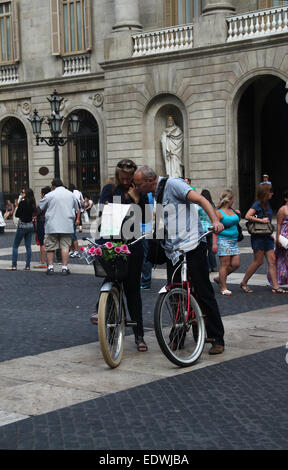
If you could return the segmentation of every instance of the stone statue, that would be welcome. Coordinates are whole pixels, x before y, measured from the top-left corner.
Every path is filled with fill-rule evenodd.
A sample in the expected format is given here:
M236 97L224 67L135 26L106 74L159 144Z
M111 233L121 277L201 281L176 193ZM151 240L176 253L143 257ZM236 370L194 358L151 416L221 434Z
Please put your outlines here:
M182 130L176 125L172 116L168 116L166 129L162 132L161 139L162 153L164 160L165 164L166 174L171 177L183 177L183 145L184 139Z

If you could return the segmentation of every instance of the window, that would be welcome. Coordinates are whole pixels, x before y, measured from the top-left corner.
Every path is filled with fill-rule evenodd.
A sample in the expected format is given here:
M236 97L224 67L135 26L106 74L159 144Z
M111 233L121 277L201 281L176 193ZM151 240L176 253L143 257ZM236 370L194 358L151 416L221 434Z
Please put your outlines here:
M185 24L193 22L193 19L200 16L202 12L204 4L203 0L165 0L165 26L170 26L180 24Z
M93 116L89 112L82 110L77 113L80 120L80 126L79 133L76 137L75 142L68 142L68 166L69 184L75 184L75 186L85 194L89 194L92 199L99 195L100 189L100 166L99 143L99 132L97 123Z
M258 9L262 9L274 7L278 7L288 5L288 0L259 0L258 3Z
M4 63L11 63L19 61L19 43L18 26L18 22L17 9L15 1L6 1L0 0L0 65Z
M83 53L89 51L91 48L91 23L90 0L50 0L51 10L52 40L52 49L54 55L69 55Z

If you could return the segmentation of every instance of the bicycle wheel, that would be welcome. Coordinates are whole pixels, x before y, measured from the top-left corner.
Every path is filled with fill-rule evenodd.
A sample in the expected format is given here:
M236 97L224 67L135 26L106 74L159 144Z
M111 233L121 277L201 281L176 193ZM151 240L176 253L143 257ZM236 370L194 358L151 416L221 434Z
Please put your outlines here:
M124 327L124 311L122 311L122 317L120 323L119 314L119 290L113 286L109 292L102 292L99 299L98 316L98 332L100 345L102 354L105 361L111 368L117 367L120 363L123 355L124 335L125 334Z
M166 293L159 296L155 307L154 316L154 324L156 337L159 345L162 351L169 360L180 367L188 367L195 363L199 358L203 350L205 342L205 324L201 310L195 298L190 293L189 300L189 312L188 309L188 299L187 290L180 287L174 287Z

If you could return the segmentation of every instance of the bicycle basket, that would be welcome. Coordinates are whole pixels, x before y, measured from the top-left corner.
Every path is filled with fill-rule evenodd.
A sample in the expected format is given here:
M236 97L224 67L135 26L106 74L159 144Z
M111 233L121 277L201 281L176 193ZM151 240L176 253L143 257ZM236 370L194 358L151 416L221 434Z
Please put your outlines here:
M100 256L94 256L93 259L93 265L96 278L97 277L107 277L106 271L105 271L100 262L99 257Z
M98 261L102 268L106 273L106 275L105 275L109 280L114 281L121 281L125 279L127 277L128 273L128 264L127 259L123 258L123 256L117 256L110 260L105 260L99 256L97 261Z
M90 251L88 251L90 247L87 247L86 249L82 251L82 256L85 260L88 263L86 264L90 264L93 263L95 259L95 255L93 256L88 252Z

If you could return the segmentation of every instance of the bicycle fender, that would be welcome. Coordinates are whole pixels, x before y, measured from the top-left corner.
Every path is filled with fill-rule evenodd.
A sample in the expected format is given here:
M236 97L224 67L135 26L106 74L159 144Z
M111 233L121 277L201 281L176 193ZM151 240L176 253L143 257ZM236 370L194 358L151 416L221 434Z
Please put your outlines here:
M165 285L157 292L160 294L166 293L167 291L167 286Z
M172 288L178 286L182 287L182 283L173 283L175 284L169 283L171 284L167 284L162 287L158 292L160 294L166 293L167 292Z
M113 283L108 281L106 282L102 285L102 286L100 290L100 292L106 292L110 291L113 285Z

